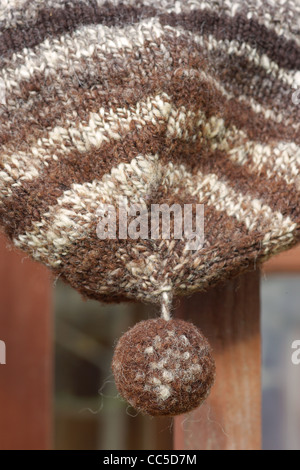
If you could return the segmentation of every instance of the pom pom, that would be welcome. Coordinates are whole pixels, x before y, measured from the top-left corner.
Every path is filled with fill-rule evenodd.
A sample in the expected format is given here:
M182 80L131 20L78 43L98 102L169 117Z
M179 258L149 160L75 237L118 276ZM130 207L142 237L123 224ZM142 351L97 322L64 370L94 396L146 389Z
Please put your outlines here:
M175 415L187 412L199 406L206 398L214 381L215 373L215 365L211 353L211 349L208 342L199 329L191 323L176 319L166 320L162 318L140 322L122 336L118 342L115 351L112 366L117 387L120 393L134 408L150 415Z

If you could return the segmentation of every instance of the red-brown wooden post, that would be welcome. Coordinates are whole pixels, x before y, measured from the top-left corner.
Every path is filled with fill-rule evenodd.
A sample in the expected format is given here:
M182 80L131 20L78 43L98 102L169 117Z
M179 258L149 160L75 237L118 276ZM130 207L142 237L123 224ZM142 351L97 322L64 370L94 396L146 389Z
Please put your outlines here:
M195 295L189 299L183 300L177 312L177 316L192 321L200 327L209 340L212 347L217 369L216 382L206 403L196 410L187 415L175 418L174 429L174 448L178 450L188 449L221 450L246 450L261 449L261 366L259 302L259 271L241 276L230 282L223 287L214 289L206 293Z
M4 341L6 346L6 365L0 364L0 449L46 449L51 446L52 398L52 336L51 305L51 287L49 273L45 268L31 261L23 254L13 249L6 239L0 236L0 340Z
M300 245L299 245L292 249L275 256L272 258L262 266L262 270L263 274L266 273L300 273Z

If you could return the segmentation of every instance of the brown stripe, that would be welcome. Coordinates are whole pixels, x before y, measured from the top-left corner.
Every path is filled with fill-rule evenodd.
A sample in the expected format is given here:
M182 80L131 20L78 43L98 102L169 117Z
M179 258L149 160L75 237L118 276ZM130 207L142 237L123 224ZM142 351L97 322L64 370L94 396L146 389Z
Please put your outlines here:
M159 15L160 21L162 25L169 25L175 27L179 26L191 32L198 33L205 35L213 34L216 39L225 40L236 40L240 42L245 42L250 45L262 54L266 54L269 58L275 62L281 67L288 69L297 70L300 66L300 50L295 41L278 35L274 30L270 30L253 18L247 20L247 8L244 14L237 14L233 17L208 10L194 10L188 13L177 14L173 13Z
M146 292L146 288L141 286L138 277L136 283L132 283L132 275L128 270L126 266L128 262L143 265L143 259L140 255L140 251L135 248L137 244L144 246L144 253L156 253L161 261L151 275L160 286L165 280L165 271L168 271L168 277L171 282L176 282L177 271L173 269L178 262L178 257L184 248L184 242L177 240L174 253L171 257L167 244L161 246L161 241L145 240L110 240L100 241L96 235L96 229L97 219L91 225L89 234L84 239L78 240L72 245L68 247L66 255L62 257L62 264L59 271L64 279L86 296L100 300L104 300L107 295L97 295L98 287L107 285L110 280L114 280L112 286L116 286L112 292L113 296L119 296L121 285L126 280L131 281L132 289L125 294L132 296L139 294L141 290ZM223 237L231 241L231 248L238 245L242 240L250 244L250 237L245 226L223 212L217 212L213 206L205 206L205 216L206 238L205 247L200 256L205 256L206 250L212 250L209 246L218 243L222 243ZM165 188L159 188L158 192L162 191L160 202L165 202L169 204L178 203L195 203L194 199L183 195L175 196L170 192L166 192ZM169 259L168 267L162 263L165 258ZM87 273L89 273L89 284L86 283ZM82 259L82 263L78 266L78 259ZM119 250L120 256L116 256ZM224 229L222 233L220 226ZM121 295L125 293L121 291Z
M49 206L55 204L58 197L74 183L88 182L101 177L122 161L128 162L139 153L159 153L165 161L181 161L186 164L193 170L201 166L203 170L209 172L216 171L220 175L225 174L225 168L230 167L226 173L231 176L232 184L239 185L243 183L245 192L252 191L256 196L265 197L264 192L268 187L267 196L276 198L278 191L278 186L273 191L270 183L259 177L259 181L244 168L237 174L238 168L228 161L226 155L221 152L213 152L203 143L190 144L191 142L182 143L175 140L165 143L163 135L166 127L158 128L148 124L143 131L135 130L125 135L121 142L110 142L91 152L84 154L74 151L69 155L65 156L61 155L59 161L50 161L36 181L24 181L21 188L15 189L12 197L5 201L6 211L1 214L7 227L12 225L15 236L25 231L31 224L31 220L39 220L41 215L46 211ZM216 105L214 101L217 97L216 92L206 87L202 97L199 93L199 83L185 84L186 94L182 92L182 80L178 78L172 83L171 90L176 106L184 106L191 101L196 109L202 109L206 114L208 118L216 115L223 116L231 112L230 108L222 109L222 113L216 109ZM283 201L290 204L293 213L298 217L297 207L298 201L297 193L285 183L279 183L284 185L285 191L290 197L284 197ZM257 133L250 115L250 119L248 132L257 138ZM25 200L28 215L24 218L24 202ZM262 132L266 132L261 122L257 122ZM240 117L241 108L232 115ZM264 137L269 141L270 132ZM15 205L19 200L19 210ZM37 201L39 201L39 209L37 210ZM196 130L191 125L191 131ZM283 207L277 208L282 211ZM14 223L10 224L13 218Z
M0 35L0 56L3 58L10 58L13 53L20 51L24 48L33 48L44 41L47 38L54 38L64 34L72 32L81 26L96 24L101 24L105 26L123 26L138 22L144 18L149 18L155 16L156 9L148 6L136 7L122 3L116 6L107 1L100 8L95 1L90 1L91 5L88 5L78 0L64 4L61 8L45 8L39 11L35 20L30 20L25 24L20 25L16 28L14 27L6 28Z
M277 171L271 181L266 174L266 168L262 168L259 174L250 172L248 169L247 164L241 165L234 164L228 157L226 153L219 150L212 150L208 144L198 140L192 147L190 142L174 141L168 141L160 156L161 160L165 163L172 161L178 164L183 164L194 173L200 170L204 174L215 173L221 181L228 183L233 190L244 195L248 195L253 199L257 198L262 200L266 204L270 206L273 211L279 211L285 216L290 216L292 220L300 224L300 196L295 184L288 184Z
M213 116L224 118L226 129L234 125L238 129L242 129L247 132L249 140L260 141L263 143L270 143L271 140L278 141L291 141L296 143L300 143L300 137L292 127L293 126L283 123L277 123L269 119L265 119L262 113L258 114L254 112L249 104L244 102L240 102L233 98L229 100L220 92L210 84L199 78L191 77L186 77L184 69L177 68L174 77L165 90L172 98L172 102L178 107L183 106L190 111L203 111L208 119ZM192 67L192 63L188 64Z
M163 142L162 135L165 131L164 126L158 128L148 123L142 130L136 128L132 122L131 130L123 135L122 140L105 143L99 148L83 154L74 150L71 154L60 158L59 161L51 160L48 165L44 167L39 178L23 182L21 187L12 188L12 195L4 200L0 207L0 219L8 235L15 238L31 227L33 222L39 220L51 205L55 205L63 192L71 188L72 184L89 182L100 179L121 163L128 163L140 154L154 154L159 152Z
M295 120L295 123L300 121L300 107L292 104L292 95L293 91L289 85L274 77L264 68L256 65L245 56L240 56L233 53L225 55L223 51L217 50L207 51L203 50L208 62L213 68L213 75L224 87L228 91L238 97L242 95L245 97L251 97L260 104L275 111L277 110L288 118ZM211 69L208 69L212 74Z
M181 38L174 47L174 42L170 36L163 41L158 41L155 48L147 41L143 49L135 49L120 59L111 54L105 54L105 60L100 60L96 57L89 60L80 59L80 71L66 78L64 72L58 70L56 77L60 77L61 84L57 88L53 87L54 82L45 72L35 74L31 82L24 81L20 83L18 97L14 93L14 100L18 99L15 111L11 105L3 109L0 124L3 131L0 141L3 144L16 136L21 142L27 136L22 131L22 127L28 128L28 124L32 123L33 127L42 135L44 127L49 127L61 123L61 113L76 109L79 119L85 119L88 110L96 113L100 103L109 103L112 99L112 106L127 106L128 101L141 99L148 93L152 93L163 86L166 74L171 73L180 62L182 67L186 65L192 72L197 66L199 70L211 71L211 64L217 77L227 90L236 95L252 96L261 104L278 110L289 119L300 120L300 107L293 105L291 98L291 89L279 80L273 79L270 87L270 77L263 68L254 66L247 58L209 51L194 43L194 50L190 51L190 44L188 38ZM161 44L167 45L171 55L168 63L160 49ZM18 128L18 136L9 135L13 125ZM156 68L152 67L155 60ZM248 86L251 81L254 86Z
M226 127L234 125L239 129L244 129L248 134L249 140L259 141L263 143L270 143L270 141L278 142L281 141L293 142L299 145L300 143L300 134L293 129L291 125L283 123L276 123L270 119L268 120L264 118L262 114L256 114L252 109L250 105L239 103L235 100L231 99L227 103L223 111L223 115Z
M21 143L30 135L31 141L45 135L45 130L57 126L64 126L67 117L63 114L67 114L75 124L88 119L91 112L98 113L101 106L116 113L118 108L127 108L134 105L149 95L160 91L165 74L160 73L153 68L153 57L145 57L142 68L139 49L137 48L121 60L108 53L104 62L96 57L87 62L83 59L80 60L81 72L66 78L63 71L57 73L60 77L62 88L60 89L55 86L55 77L51 78L44 73L36 74L31 82L23 81L20 85L20 94L18 98L19 107L15 112L12 108L4 109L0 119L0 144L8 144L12 139L14 147L17 139ZM11 134L12 127L18 129L17 135ZM28 109L28 100L30 100L30 109ZM148 42L145 46L145 52L149 44Z
M221 179L225 179L235 191L244 193L261 199L273 209L291 216L293 220L299 222L300 214L299 194L293 184L287 184L277 173L272 181L267 178L265 168L261 171L259 175L249 172L246 165L240 166L233 164L228 158L225 152L211 150L209 144L199 141L193 144L177 140L166 141L163 135L165 131L165 126L158 128L148 124L143 130L132 129L130 133L123 137L121 142L110 142L103 145L98 149L84 154L75 151L70 155L57 161L52 160L44 169L39 178L33 181L24 181L21 188L14 189L11 197L5 200L5 209L0 207L0 214L6 226L10 236L16 237L30 227L33 221L38 221L50 206L56 204L57 198L74 183L81 183L88 182L98 179L122 162L128 163L139 154L159 154L162 161L166 164L170 161L186 165L193 173L200 169L204 174L215 173ZM26 204L26 216L24 217L24 204ZM14 222L12 229L12 218Z
M125 254L127 250L125 242L103 241L98 240L93 234L88 238L79 241L68 249L68 254L63 257L63 264L60 269L53 272L78 291L85 297L106 302L119 302L144 295L144 300L151 302L157 301L152 294L152 290L142 286L137 278L135 284L131 284L132 290L120 290L121 283L127 280L132 282L132 276L127 270L122 261L126 257L116 259L115 254L123 244ZM272 255L278 253L279 241L272 246L267 256L262 253L261 243L265 234L258 233L251 236L242 236L236 241L231 241L231 235L227 239L227 243L219 244L209 249L201 251L198 257L193 256L194 264L189 257L185 258L186 262L180 271L181 277L177 277L176 272L172 267L175 263L170 262L172 258L168 252L169 264L161 266L165 271L169 268L168 277L170 281L174 283L174 294L187 295L196 290L206 290L223 282L229 278L239 275L246 271L253 270ZM281 247L281 251L293 247L300 239L298 232L289 244ZM222 214L214 218L221 232L226 222ZM108 286L108 280L113 281L109 287L109 293L103 294L99 293L99 286ZM200 269L194 267L198 260L198 266L206 265ZM178 253L173 253L176 261ZM186 286L186 292L182 286L183 282ZM150 251L150 246L149 248L145 247L145 251ZM152 241L151 250L155 249ZM78 259L83 260L83 263L78 263ZM130 254L135 253L132 249ZM188 282L183 281L188 278ZM126 244L131 242L127 240Z
M212 110L210 114L218 113L222 117L223 112L228 124L232 122L239 128L244 128L251 131L253 140L261 139L266 142L271 138L300 141L300 137L294 136L295 132L290 125L277 124L256 114L247 103L240 103L233 99L229 101L218 91L209 91L209 85L202 85L203 81L196 76L189 78L185 75L186 67L192 72L209 69L209 64L204 61L201 49L190 55L180 53L179 50L187 51L186 39L182 39L175 44L168 43L172 55L168 64L165 60L161 65L159 50L153 49L148 62L146 53L142 69L140 65L140 57L135 49L123 62L108 54L106 63L110 63L110 71L104 74L102 61L98 62L96 57L88 66L82 59L82 72L65 81L66 87L59 91L53 87L53 81L42 73L29 83L25 82L21 84L20 108L14 113L11 109L4 111L0 121L2 132L0 136L0 145L12 145L14 149L18 146L34 144L34 139L45 136L45 129L58 125L63 126L66 118L62 113L67 113L74 123L88 119L89 112L97 112L100 106L113 110L135 104L149 94L155 95L159 90L174 95L175 104L185 106L190 103L194 109L207 109L207 103ZM299 114L299 107L293 106L292 100L280 98L281 107L285 106L290 119L295 116L295 123ZM235 72L234 67L232 72L217 72L226 76L228 83ZM274 91L284 88L281 83L274 79ZM31 109L23 110L29 98L31 102ZM166 81L166 75L173 71L170 79ZM271 104L276 97L265 100ZM244 85L245 76L241 81L241 89ZM157 65L153 70L153 59ZM149 44L147 43L144 51L148 50ZM78 115L75 119L73 111ZM202 93L202 100L200 96L199 89ZM64 77L60 78L64 84ZM171 85L174 80L175 86ZM176 88L173 94L172 89Z
M122 26L135 23L145 18L157 16L163 26L180 27L192 32L203 35L212 34L218 39L236 40L242 42L246 42L257 49L262 54L266 54L280 66L289 69L300 69L300 49L294 41L277 35L275 31L268 29L253 18L248 20L246 15L247 9L244 15L238 14L233 17L208 10L194 10L188 13L166 13L162 14L155 8L143 5L139 7L121 4L114 6L109 1L99 8L95 2L91 2L92 6L88 6L77 0L73 5L67 4L62 8L52 9L47 8L39 12L37 17L34 21L16 28L6 28L0 36L0 55L4 58L10 58L14 52L21 51L24 47L33 48L49 37L55 37L76 30L79 26L91 24L102 24L106 26Z

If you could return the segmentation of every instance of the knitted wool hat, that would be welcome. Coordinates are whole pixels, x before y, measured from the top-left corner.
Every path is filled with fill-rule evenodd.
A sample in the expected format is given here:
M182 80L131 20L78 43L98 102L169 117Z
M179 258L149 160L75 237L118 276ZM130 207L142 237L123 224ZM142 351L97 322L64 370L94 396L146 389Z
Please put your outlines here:
M299 197L300 137L299 126L300 110L298 89L300 85L300 5L298 0L248 0L106 0L0 0L0 223L15 245L46 265L85 296L102 301L138 300L162 303L162 318L137 325L121 339L116 349L113 365L118 389L137 408L151 414L174 414L186 411L200 404L206 396L213 381L214 366L209 345L198 329L184 322L170 319L171 297L206 289L225 279L249 269L299 241L300 203ZM174 234L175 214L170 223L170 238L148 236L149 226L140 238L120 236L121 221L114 221L115 237L99 237L99 221L106 220L108 204L120 215L119 200L149 209L155 205L188 207L195 223L195 204L204 207L204 239L199 248L190 250L188 233L177 239ZM128 222L137 225L137 219L129 212ZM156 230L162 226L160 218Z

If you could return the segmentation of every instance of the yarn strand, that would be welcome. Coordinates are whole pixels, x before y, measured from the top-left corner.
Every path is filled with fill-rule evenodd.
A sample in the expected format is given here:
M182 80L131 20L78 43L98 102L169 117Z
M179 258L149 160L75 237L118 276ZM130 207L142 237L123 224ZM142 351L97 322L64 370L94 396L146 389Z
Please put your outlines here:
M171 312L170 314L171 306L171 301L170 296L167 292L163 292L162 296L161 307L161 316L165 321L169 321L171 318Z

